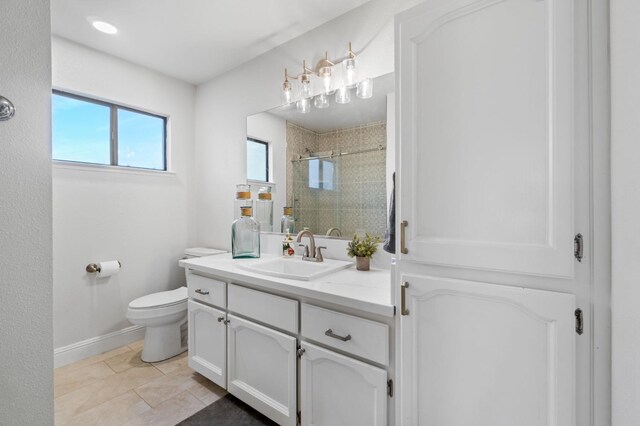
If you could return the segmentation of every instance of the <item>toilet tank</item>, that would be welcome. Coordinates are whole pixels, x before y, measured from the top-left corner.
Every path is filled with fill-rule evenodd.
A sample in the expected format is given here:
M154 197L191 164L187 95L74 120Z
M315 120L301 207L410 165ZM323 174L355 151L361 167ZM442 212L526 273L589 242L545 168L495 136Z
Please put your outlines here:
M193 248L189 248L185 249L183 259L190 258L201 257L220 254L227 253L226 250L210 248L198 247Z

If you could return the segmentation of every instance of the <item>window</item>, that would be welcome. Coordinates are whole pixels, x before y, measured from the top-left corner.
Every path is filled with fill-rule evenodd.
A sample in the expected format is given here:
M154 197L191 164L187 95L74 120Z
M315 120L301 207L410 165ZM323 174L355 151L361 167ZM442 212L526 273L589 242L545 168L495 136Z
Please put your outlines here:
M247 179L252 180L267 182L269 181L269 146L267 142L254 139L247 139Z
M52 100L52 159L59 160L86 163L160 170L166 170L166 118L113 104L54 90Z
M334 190L334 177L335 163L329 160L315 159L311 159L309 162L309 188L327 190Z

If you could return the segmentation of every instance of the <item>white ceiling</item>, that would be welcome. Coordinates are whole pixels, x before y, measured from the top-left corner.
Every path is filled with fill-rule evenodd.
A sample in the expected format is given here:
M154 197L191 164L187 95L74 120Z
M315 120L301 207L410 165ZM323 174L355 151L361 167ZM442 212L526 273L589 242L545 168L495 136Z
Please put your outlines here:
M194 84L202 83L365 3L370 0L132 0L52 0L52 32L56 35ZM117 35L108 35L95 31L89 22L92 17L116 25L119 31Z

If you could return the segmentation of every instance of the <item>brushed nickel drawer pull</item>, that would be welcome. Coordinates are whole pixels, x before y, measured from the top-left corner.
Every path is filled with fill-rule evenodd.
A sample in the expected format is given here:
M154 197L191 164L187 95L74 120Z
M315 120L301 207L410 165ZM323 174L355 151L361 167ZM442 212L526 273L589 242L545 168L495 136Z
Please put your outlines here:
M343 337L334 333L333 333L332 329L328 329L325 333L325 335L342 341L345 342L351 340L351 335L349 334Z
M402 254L408 254L408 250L406 246L405 230L408 225L408 221L405 220L400 223L400 250Z
M200 289L196 289L195 292L202 295L208 295L209 293L209 291L204 290Z

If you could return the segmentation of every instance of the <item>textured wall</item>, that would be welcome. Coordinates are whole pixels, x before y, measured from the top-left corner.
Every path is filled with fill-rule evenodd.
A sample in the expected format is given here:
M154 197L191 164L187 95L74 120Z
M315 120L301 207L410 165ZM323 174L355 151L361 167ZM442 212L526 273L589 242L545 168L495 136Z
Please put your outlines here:
M1 0L0 5L0 94L12 100L18 110L12 121L0 122L0 407L0 425L42 425L53 424L53 404L52 285L50 117L51 64L50 59L50 5L48 0Z
M638 221L640 206L640 174L638 166L640 155L640 77L640 30L638 26L640 19L640 3L636 0L611 0L611 99L612 133L611 137L612 203L612 414L613 426L629 426L638 424L640 417L640 312L638 305L640 298L640 228Z
M190 189L193 164L195 86L191 85L59 38L53 38L53 81L54 87L169 116L169 136L168 162L171 173L130 171L126 170L54 165L53 176L54 306L54 346L58 348L129 327L126 311L129 302L135 298L154 292L172 289L184 284L184 271L176 265L185 248L194 240L195 211L192 206L193 193ZM124 267L118 275L96 281L94 276L85 273L84 268L89 262L119 259Z
M316 234L324 235L331 228L336 227L340 229L343 237L351 237L355 233L368 232L382 237L386 228L387 219L386 162L386 151L379 151L349 155L322 161L330 161L334 167L333 186L330 190L309 188L309 161L288 162L288 186L287 200L294 200L295 214L299 229L307 226ZM287 122L287 158L306 157L309 153L352 152L373 148L386 147L386 123L378 122L345 129L339 129L322 133L317 133Z

